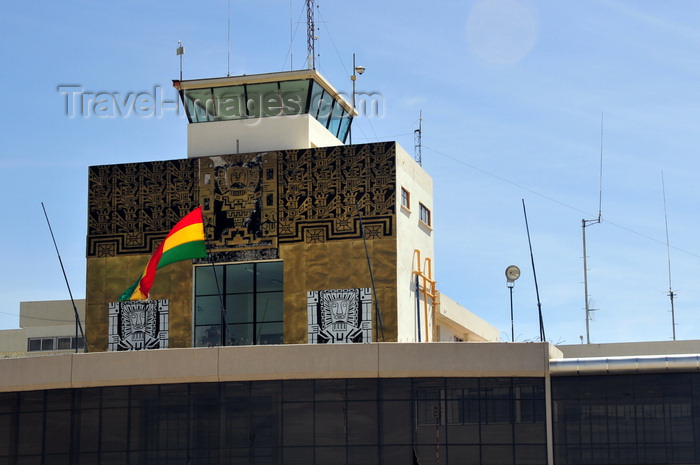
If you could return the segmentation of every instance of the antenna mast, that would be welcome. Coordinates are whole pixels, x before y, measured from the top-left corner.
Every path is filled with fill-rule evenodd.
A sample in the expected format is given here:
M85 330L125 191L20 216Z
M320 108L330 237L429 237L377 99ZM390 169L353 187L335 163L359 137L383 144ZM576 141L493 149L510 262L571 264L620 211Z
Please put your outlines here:
M422 111L421 109L419 120L419 128L414 131L414 143L415 159L421 167L422 165L422 156L421 152L422 148L422 140L421 142L422 134Z
M601 113L601 124L600 147L600 165L599 188L599 210L597 218L588 220L582 219L583 258L584 276L585 311L586 325L586 338L587 344L590 344L589 321L590 323L590 312L598 309L590 309L590 301L588 291L587 264L586 239L585 228L590 225L597 224L602 222L602 178L603 156L603 113Z
M666 239L668 262L668 273L669 291L668 295L670 298L671 309L672 323L672 333L674 342L676 340L674 300L675 294L672 289L671 276L670 242L669 241L668 225L666 205L665 186L664 181L663 170L662 173L662 186L664 205L664 213L666 233Z
M315 31L314 14L315 0L306 0L307 18L307 55L308 53L307 63L308 69L315 69Z

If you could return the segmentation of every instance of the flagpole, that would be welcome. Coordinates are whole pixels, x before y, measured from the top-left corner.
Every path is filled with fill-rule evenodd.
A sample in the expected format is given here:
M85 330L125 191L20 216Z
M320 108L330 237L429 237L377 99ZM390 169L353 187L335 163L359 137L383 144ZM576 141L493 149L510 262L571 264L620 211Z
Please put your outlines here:
M226 328L222 328L221 335L221 346L226 346L226 334L228 334L229 341L232 341L232 337L228 320L225 299L223 296L216 271L214 255L211 252L211 246L208 240L207 234L205 232L205 242L208 253L208 258L210 261L220 303L221 323ZM209 226L213 228L213 225Z

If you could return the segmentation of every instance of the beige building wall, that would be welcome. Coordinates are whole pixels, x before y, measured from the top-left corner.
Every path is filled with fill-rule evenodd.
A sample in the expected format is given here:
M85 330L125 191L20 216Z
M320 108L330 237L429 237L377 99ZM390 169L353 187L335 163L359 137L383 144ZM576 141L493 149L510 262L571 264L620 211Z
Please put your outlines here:
M0 392L27 391L31 390L174 383L218 382L293 379L430 377L507 377L511 376L542 377L548 373L550 359L561 357L561 351L547 343L477 343L471 344L451 343L429 344L375 343L366 344L249 346L77 354L0 360Z
M20 329L0 331L0 358L8 358L28 356L51 355L68 352L75 349L45 351L28 351L28 340L36 338L51 338L66 337L75 338L76 331L75 318L75 310L77 310L81 321L81 325L85 328L85 299L77 299L73 309L73 303L69 300L41 301L29 301L20 303L20 317L19 321Z

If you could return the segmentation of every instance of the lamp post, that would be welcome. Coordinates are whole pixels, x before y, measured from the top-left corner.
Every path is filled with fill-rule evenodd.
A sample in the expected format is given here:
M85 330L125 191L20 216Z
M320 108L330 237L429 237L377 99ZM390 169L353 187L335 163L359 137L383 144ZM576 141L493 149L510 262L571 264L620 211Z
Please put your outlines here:
M513 293L514 281L518 279L520 275L520 271L518 267L513 265L507 267L505 273L507 280L507 286L510 292L510 306L511 328L511 337L513 343L514 341L514 326L513 303Z
M355 53L353 53L353 73L350 78L352 82L352 109L355 113L356 99L356 84L357 74L362 75L365 71L365 67L361 66L356 66L356 60ZM352 144L352 123L349 129L349 140L351 146Z

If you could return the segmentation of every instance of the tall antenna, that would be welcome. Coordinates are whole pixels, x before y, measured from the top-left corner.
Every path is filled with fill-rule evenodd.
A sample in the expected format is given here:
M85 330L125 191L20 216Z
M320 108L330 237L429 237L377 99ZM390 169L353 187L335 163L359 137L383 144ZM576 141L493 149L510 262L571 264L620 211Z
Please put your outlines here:
M421 109L419 120L419 128L414 131L414 145L415 159L421 167L422 165L422 153L421 155L422 144L421 140L422 136L422 111Z
M590 309L590 300L588 292L587 263L586 241L585 228L594 224L598 224L602 222L602 179L603 157L603 114L601 111L600 153L599 198L599 206L598 217L595 219L582 219L583 260L584 274L585 313L586 323L586 338L587 344L590 344L590 327L589 323L591 318L590 316L590 312L598 309Z
M307 18L307 65L308 69L315 69L315 31L314 14L315 0L306 0Z
M661 174L662 178L662 186L664 206L664 213L666 233L666 239L668 262L668 273L669 291L668 295L670 298L671 309L672 323L672 330L673 340L676 340L674 300L675 294L672 289L671 276L671 270L670 247L667 214L666 205L665 186L664 181L663 170Z
M78 353L79 341L79 334L82 339L84 347L83 348L86 354L88 351L87 344L77 308L72 293L67 277L67 276L59 251L51 226L43 201L41 203L42 207L56 251L57 255L68 291L73 308L76 324L76 339L75 352Z
M534 257L531 244L530 235L525 205L524 199L522 199L522 203L527 234L533 272L534 281L535 285L537 301L539 321L540 337L540 342L545 342L545 333L539 293L535 269Z

